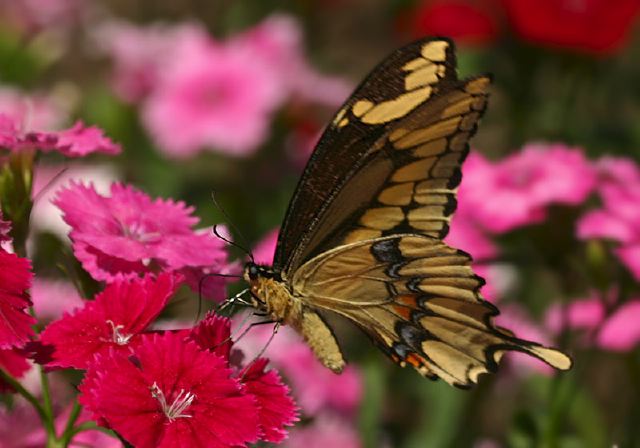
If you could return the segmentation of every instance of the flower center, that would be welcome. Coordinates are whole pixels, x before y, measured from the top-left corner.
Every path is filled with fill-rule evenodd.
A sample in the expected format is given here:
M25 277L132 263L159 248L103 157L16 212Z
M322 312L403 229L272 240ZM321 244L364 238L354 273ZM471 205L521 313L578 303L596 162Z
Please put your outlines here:
M151 388L151 394L160 404L163 412L169 421L171 422L178 418L191 418L192 415L184 413L186 410L192 403L196 397L194 393L186 392L182 388L171 404L168 403L163 392L159 387L155 381Z
M157 231L150 231L144 223L137 222L133 222L128 225L122 225L123 232L124 236L135 240L142 243L152 243L157 241L161 239L161 233Z
M120 331L125 327L122 325L115 325L113 321L107 319L107 323L112 327L112 341L118 345L126 345L129 341L134 334L122 334Z

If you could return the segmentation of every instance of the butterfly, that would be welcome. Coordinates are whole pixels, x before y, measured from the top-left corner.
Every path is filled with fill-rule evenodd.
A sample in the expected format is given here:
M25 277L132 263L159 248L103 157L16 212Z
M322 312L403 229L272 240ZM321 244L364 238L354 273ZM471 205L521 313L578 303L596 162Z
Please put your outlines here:
M469 151L469 142L486 107L490 77L484 75L462 80L457 78L453 43L445 38L420 39L392 53L365 78L328 124L304 171L290 203L279 235L272 267L249 262L244 266L243 277L249 284L252 305L277 322L289 325L301 334L322 364L338 373L346 364L334 333L322 315L328 311L343 316L359 327L391 360L403 367L409 365L428 378L440 378L455 386L466 387L476 383L481 373L493 372L505 351L519 351L533 356L560 370L570 369L571 359L560 351L515 337L511 332L492 323L499 310L479 295L484 281L471 270L471 256L442 242L456 206L456 190L461 181L461 166Z

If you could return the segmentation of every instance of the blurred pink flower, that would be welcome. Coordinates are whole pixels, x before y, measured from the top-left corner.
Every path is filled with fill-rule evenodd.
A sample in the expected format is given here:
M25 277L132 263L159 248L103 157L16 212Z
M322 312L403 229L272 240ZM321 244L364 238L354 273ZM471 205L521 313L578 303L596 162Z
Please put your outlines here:
M586 299L576 300L566 304L556 303L547 309L545 316L545 326L555 333L559 333L565 328L591 330L595 329L604 321L606 310L603 302L598 296Z
M231 371L222 358L210 352L200 349L194 342L186 341L181 333L169 333L144 335L133 357L118 351L96 356L96 360L87 372L80 388L80 402L99 420L106 423L136 447L213 446L217 447L242 446L249 442L256 442L260 435L259 420L255 398L247 393L239 381L231 377Z
M283 96L282 87L274 78L272 73L262 69L260 60L255 60L254 55L248 52L240 52L228 47L209 41L207 45L197 42L186 48L165 66L157 85L143 106L143 122L162 151L173 157L188 157L205 148L217 150L234 155L245 155L254 151L267 136L271 112L279 105ZM172 63L177 58L181 63Z
M640 325L637 324L640 320L640 299L634 299L625 303L616 310L606 321L602 327L597 337L597 342L599 346L605 349L615 351L628 351L633 349L640 341Z
M351 448L359 448L362 446L355 423L345 420L343 416L335 415L328 413L324 413L319 415L308 425L292 430L288 439L283 444L283 448L326 448L330 447Z
M182 279L168 274L160 274L156 280L150 276L140 279L114 281L110 284L92 301L87 301L81 309L77 309L72 313L65 313L62 318L49 324L40 335L42 344L53 348L52 359L46 364L51 367L70 367L78 369L86 369L92 362L96 353L108 353L115 350L130 354L132 344L137 341L141 333L157 318L176 289Z
M544 345L552 345L544 330L537 323L533 322L524 309L514 304L510 304L501 306L501 314L496 317L495 321L498 326L508 328L513 331L518 338L536 342ZM517 371L527 372L532 370L542 374L549 375L553 374L554 370L542 361L523 353L519 353L514 351L507 355L510 361Z
M489 162L476 152L471 154L464 166L464 181L461 185L459 194L461 211L470 215L487 230L500 233L525 225L540 222L546 218L546 206L556 203L561 204L576 205L584 201L595 186L596 173L580 148L571 148L562 144L527 144L520 152L495 163Z
M87 126L78 120L71 128L60 131L52 132L35 131L25 130L23 122L8 115L0 113L0 147L15 151L32 148L47 152L56 151L68 157L81 157L93 153L103 153L112 155L121 153L121 147L104 135L102 130L94 126Z
M38 277L34 279L31 289L31 297L36 315L39 321L48 321L60 318L64 312L70 312L75 308L81 307L84 303L78 292L71 282L61 279L54 280Z
M111 197L100 196L92 186L72 182L70 186L59 191L54 202L62 211L65 222L71 226L70 236L75 254L85 269L97 280L112 281L119 277L132 278L146 272L176 271L185 275L187 281L194 290L198 290L200 277L212 270L219 271L225 269L226 257L223 242L213 236L209 231L199 232L191 228L200 220L192 215L194 209L179 201L157 199L153 200L148 196L132 187L116 183L111 185ZM224 294L223 281L212 282L216 295L210 298L221 298Z
M22 131L34 129L49 131L59 128L67 119L67 113L57 104L55 100L46 95L40 93L30 94L12 87L0 86L0 113L9 117L16 123L20 125Z
M466 252L473 257L474 261L480 261L495 258L498 254L498 248L494 241L474 222L471 211L463 206L458 214L457 212L451 221L450 230L444 241L450 245ZM464 203L466 199L467 195L460 195L459 203Z
M230 48L234 51L248 54L255 64L260 64L260 69L271 72L273 79L281 85L279 90L283 95L297 97L303 100L324 104L333 107L339 106L346 99L354 87L341 78L320 75L309 64L304 56L303 34L300 24L294 17L281 14L274 14L249 30L234 37L229 41Z
M47 434L42 425L40 418L33 407L25 401L17 399L11 409L0 407L0 448L27 448L44 447L47 443ZM84 448L90 447L111 448L121 448L122 444L116 437L97 430L88 430L77 433L72 439L69 447ZM56 414L54 425L58 435L63 433L72 407L68 406ZM76 421L79 424L89 421L88 414L84 409ZM9 445L3 443L10 440Z
M307 345L295 331L288 327L283 327L278 332L269 346L267 352L272 362L287 378L297 402L306 415L313 415L327 409L347 414L353 414L360 402L362 395L362 380L359 370L354 366L347 366L340 375L336 375L320 363ZM264 347L272 332L274 327L265 326L255 328L241 339L237 344L247 354L254 353Z
M273 261L279 232L278 227L268 232L256 245L253 250L253 255L256 263L261 264L271 265Z
M44 28L67 26L79 20L88 6L88 3L82 0L49 0L45 1L35 0L22 0L18 1L10 0L0 0L0 16L6 21L18 28L26 32L36 32Z
M136 102L145 98L156 86L161 72L179 56L182 48L188 48L192 45L204 44L209 39L205 29L200 25L193 23L187 23L176 25L155 24L150 26L142 27L122 21L106 22L98 28L94 37L100 49L108 55L113 61L114 66L112 80L113 88L122 99L129 102Z
M601 180L598 191L602 201L603 208L592 210L581 217L577 224L577 234L579 238L584 239L602 238L617 241L621 245L614 251L622 262L629 269L636 279L640 279L640 177L637 166L633 166L631 161L623 159L606 159L601 164Z
M28 308L31 304L27 290L29 289L33 277L30 260L23 258L0 249L0 349L7 349L23 346L34 333L32 326L36 321L28 312Z

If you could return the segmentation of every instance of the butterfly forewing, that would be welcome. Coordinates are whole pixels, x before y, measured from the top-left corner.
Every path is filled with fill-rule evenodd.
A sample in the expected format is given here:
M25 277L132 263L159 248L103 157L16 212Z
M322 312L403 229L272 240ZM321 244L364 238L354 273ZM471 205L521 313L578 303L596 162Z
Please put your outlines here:
M418 110L432 98L457 85L453 47L449 40L427 39L409 45L396 51L372 71L340 109L326 129L308 163L292 199L280 232L274 263L276 269L292 272L303 262L321 251L319 244L330 244L325 238L335 230L344 228L343 222L355 219L354 213L361 211L371 203L394 168L394 156L388 152L389 136L396 128L395 124Z

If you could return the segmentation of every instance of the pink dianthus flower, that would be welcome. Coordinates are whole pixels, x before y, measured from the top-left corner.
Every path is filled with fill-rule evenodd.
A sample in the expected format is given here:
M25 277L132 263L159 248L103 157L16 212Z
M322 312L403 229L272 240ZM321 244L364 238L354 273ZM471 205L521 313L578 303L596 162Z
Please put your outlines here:
M498 233L506 232L520 226L544 221L546 214L546 208L552 204L561 204L576 205L585 200L595 186L596 174L580 148L571 148L561 144L527 144L521 151L495 163L490 162L477 153L472 153L464 164L464 181L461 185L459 195L464 197L474 214L474 218L487 230Z
M147 272L177 271L183 274L192 288L198 290L198 280L210 270L223 270L226 259L223 243L208 231L199 232L191 229L199 220L192 215L193 208L172 200L153 199L131 186L114 183L111 187L111 197L99 195L92 186L72 182L70 186L59 191L54 202L63 212L63 218L71 227L70 237L73 242L74 253L85 269L97 280L112 281L119 277L131 278ZM206 294L214 299L223 296L222 282L214 280L208 283L217 286Z
M174 157L188 157L205 148L210 148L234 155L245 155L254 151L267 135L271 113L281 102L284 93L272 73L261 69L261 64L247 52L239 52L215 42L209 42L207 46L198 41L193 47L183 49L179 55L180 63L167 65L159 78L157 85L144 104L142 114L144 123L161 150Z
M621 244L614 251L622 262L631 272L636 279L640 279L640 170L630 159L617 159L607 158L599 162L600 178L599 193L603 207L588 212L581 217L577 225L577 234L579 238L584 239L602 238L614 240Z

